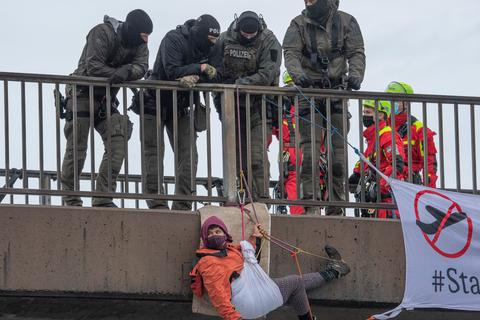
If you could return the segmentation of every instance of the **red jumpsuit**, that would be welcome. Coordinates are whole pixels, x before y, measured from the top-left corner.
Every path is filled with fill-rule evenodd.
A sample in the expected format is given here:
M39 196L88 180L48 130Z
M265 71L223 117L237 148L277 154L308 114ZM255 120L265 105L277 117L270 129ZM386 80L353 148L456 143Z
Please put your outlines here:
M412 163L412 171L419 179L414 179L414 183L423 184L424 156L425 152L424 148L423 123L411 115L411 141ZM427 128L427 134L426 135L428 148L427 157L428 179L427 187L436 188L437 174L437 164L436 155L437 151L434 140L435 132ZM403 141L404 150L406 155L405 168L405 178L408 178L408 145L407 122L408 116L406 113L402 113L395 116L395 122L396 132L399 134ZM391 119L389 119L389 126L391 122Z
M380 156L380 166L379 170L386 176L392 176L394 169L392 165L393 161L392 146L392 129L387 125L386 121L381 121L378 126L379 130ZM376 165L377 157L375 142L376 142L375 125L370 125L363 133L367 143L367 147L363 154L367 157L373 165ZM387 181L382 178L380 180L380 190L383 203L392 203L392 200L390 192L390 187L387 182ZM403 144L400 136L396 132L395 137L396 148L395 146L396 155L399 155L405 162L405 154L403 148ZM385 218L392 216L391 210L378 210L378 218ZM375 178L375 171L365 164L364 168L365 177L371 175ZM404 180L404 172L396 169L396 178L400 180ZM360 162L357 162L354 169L354 172L360 174ZM394 213L399 217L398 210Z
M296 189L297 174L295 169L296 167L296 160L297 156L295 148L295 143L291 143L291 135L295 135L294 131L296 127L295 120L295 106L291 105L290 109L290 113L287 115L284 114L282 125L283 143L283 152L288 154L288 176L285 178L284 183L285 192L288 200L297 200L297 187ZM290 206L290 213L293 215L299 215L304 214L305 210L302 206ZM273 127L273 134L279 139L279 131L277 127ZM301 163L302 157L301 151L299 148L299 163ZM282 168L280 171L283 172Z

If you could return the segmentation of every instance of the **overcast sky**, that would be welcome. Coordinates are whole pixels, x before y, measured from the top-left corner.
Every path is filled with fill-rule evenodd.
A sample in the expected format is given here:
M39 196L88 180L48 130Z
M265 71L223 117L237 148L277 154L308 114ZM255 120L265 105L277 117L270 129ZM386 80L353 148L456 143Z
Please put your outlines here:
M340 9L354 15L360 24L365 42L367 61L367 70L362 90L382 91L390 80L404 81L412 84L417 93L428 93L479 96L480 92L478 81L480 72L479 56L480 50L480 0L445 1L441 0L414 0L392 1L368 0L340 0ZM303 0L247 0L239 1L217 0L143 1L110 0L105 1L3 0L0 12L0 32L2 43L0 53L0 71L56 74L67 75L75 69L88 32L94 25L101 23L104 14L123 20L129 11L138 8L144 9L153 19L154 31L150 38L150 65L152 67L159 44L165 33L187 20L205 13L215 15L224 31L231 22L235 13L252 10L263 15L268 25L282 43L285 31L291 21L304 7ZM353 109L353 124L350 139L358 146L357 109ZM3 168L4 141L0 143L0 163ZM98 155L102 151L101 146L97 143ZM131 143L138 143L138 138L133 137ZM11 96L11 104L15 103L16 98ZM3 127L3 109L0 118ZM37 166L35 157L31 166ZM29 133L34 139L36 133ZM275 162L275 154L270 159ZM278 176L272 172L273 179ZM436 119L435 114L429 117Z
M373 0L340 0L340 9L354 15L360 24L366 44L367 70L363 88L367 90L382 90L390 79L410 81L418 92L427 93L478 95L480 91L476 82L480 69L478 58L480 50L480 1L474 0L420 0L387 1ZM216 17L224 30L232 20L234 13L250 10L263 14L268 25L282 42L285 31L291 20L305 7L302 0L254 0L232 1L222 0L136 1L114 0L103 1L17 0L3 0L0 15L0 31L2 42L0 53L0 70L62 74L67 74L74 70L84 44L84 39L90 28L101 22L105 13L122 20L131 9L141 8L149 13L154 23L154 29L150 43L150 66L153 64L158 45L166 32L190 18L209 13Z

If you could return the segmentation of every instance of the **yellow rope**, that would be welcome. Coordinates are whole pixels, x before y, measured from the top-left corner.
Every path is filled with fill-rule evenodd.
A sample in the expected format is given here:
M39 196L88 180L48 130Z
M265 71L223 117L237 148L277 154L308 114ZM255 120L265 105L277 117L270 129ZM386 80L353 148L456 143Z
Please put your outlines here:
M243 170L240 170L240 187L239 192L243 192L241 193L245 192L244 186L243 183L245 175L244 174Z
M321 255L315 254L285 242L285 246L291 247L292 249L291 251L297 254L304 253L302 254L308 255L322 259L328 261L340 261L335 259L334 259ZM259 228L260 233L262 234L265 239L275 244L275 240L274 238L272 242L272 237L266 231L261 228ZM341 261L345 262L343 259Z

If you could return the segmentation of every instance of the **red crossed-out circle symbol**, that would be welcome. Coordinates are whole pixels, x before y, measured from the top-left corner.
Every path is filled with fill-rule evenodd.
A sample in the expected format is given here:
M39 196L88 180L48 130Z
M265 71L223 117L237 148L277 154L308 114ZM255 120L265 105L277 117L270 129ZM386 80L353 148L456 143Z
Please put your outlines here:
M473 224L471 218L467 216L468 232L466 239L465 244L462 249L456 252L447 252L443 249L442 249L436 244L444 228L447 221L451 216L454 211L459 213L463 211L462 210L459 204L452 200L447 196L435 191L429 190L422 190L416 194L414 203L415 213L417 221L421 221L418 207L420 198L426 195L442 198L452 203L451 204L448 209L444 218L443 218L437 231L432 240L422 229L422 234L427 242L436 252L445 257L450 258L458 258L464 255L470 246L472 241L473 229Z

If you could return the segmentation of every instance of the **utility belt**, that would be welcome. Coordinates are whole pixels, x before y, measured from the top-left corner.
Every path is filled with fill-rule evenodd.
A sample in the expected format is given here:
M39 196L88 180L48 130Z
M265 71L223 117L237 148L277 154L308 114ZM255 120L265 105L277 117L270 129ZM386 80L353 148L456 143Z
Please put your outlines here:
M106 103L102 102L96 102L94 103L99 105L94 108L97 110L94 115L94 124L96 125L107 119L107 108ZM82 118L90 118L91 114L90 115L90 111L77 111L77 117ZM65 120L67 121L71 121L73 120L74 112L71 110L66 110L64 114L65 114ZM117 108L118 104L116 102L112 102L110 109L111 115L118 114L119 114L119 112Z
M143 90L143 98L144 106L143 110L144 114L152 116L156 116L157 112L156 103L156 97L147 90ZM172 101L168 97L161 95L161 115L162 119L168 119L172 117ZM189 114L190 110L189 103L184 95L178 95L177 102L177 112L178 118ZM128 110L133 112L138 115L141 115L140 90L134 90L134 94L132 98L132 102Z
M72 121L74 116L73 107L69 108L68 105L72 97L64 97L59 91L55 89L54 92L55 105L58 104L59 108L60 119L64 119L67 121ZM94 111L95 109L94 119L95 125L99 124L107 118L107 111L106 96L94 96ZM119 102L116 98L112 98L110 109L111 114L119 114L119 111L117 109ZM76 113L77 117L84 118L90 118L90 111L77 111Z
M155 108L151 108L147 106L144 106L143 114L148 115L156 117L157 112ZM177 111L177 115L179 118L187 115L191 112L189 107L186 108L179 108ZM136 109L132 108L132 106L127 110L132 111L138 115L142 114L141 113L140 108ZM164 118L168 115L172 115L166 111L163 111L167 108L162 108L162 118Z

